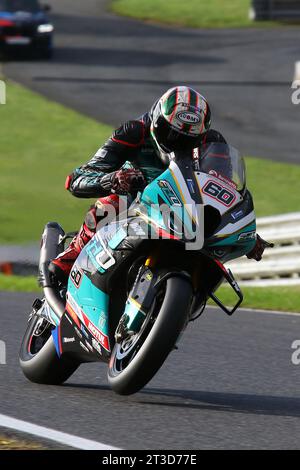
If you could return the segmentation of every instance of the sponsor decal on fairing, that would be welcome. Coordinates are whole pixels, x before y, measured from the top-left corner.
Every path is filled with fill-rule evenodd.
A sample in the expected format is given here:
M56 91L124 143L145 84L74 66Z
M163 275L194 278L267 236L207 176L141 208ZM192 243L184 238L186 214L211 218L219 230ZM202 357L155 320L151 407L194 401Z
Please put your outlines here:
M75 337L63 337L62 340L64 344L71 343L75 342Z
M101 355L102 355L102 352L100 344L93 338L92 339L92 345L95 350Z
M108 336L104 334L91 322L87 316L81 309L76 302L72 296L68 292L67 301L67 310L71 317L75 322L80 329L84 336L88 338L88 334L85 328L85 326L88 330L97 340L103 347L105 349L110 353L110 348ZM81 325L78 319L79 316L81 323ZM69 303L69 309L68 306L68 301ZM71 310L70 308L71 305Z
M109 352L110 350L109 346L109 342L108 337L103 334L91 321L86 318L86 323L85 323L87 327L90 332L98 342L99 344L100 342L101 346Z
M239 241L243 241L254 240L256 237L256 233L255 231L252 231L248 232L244 232L239 235L238 240Z
M90 352L88 348L80 341L79 343L81 347L85 352L89 353Z

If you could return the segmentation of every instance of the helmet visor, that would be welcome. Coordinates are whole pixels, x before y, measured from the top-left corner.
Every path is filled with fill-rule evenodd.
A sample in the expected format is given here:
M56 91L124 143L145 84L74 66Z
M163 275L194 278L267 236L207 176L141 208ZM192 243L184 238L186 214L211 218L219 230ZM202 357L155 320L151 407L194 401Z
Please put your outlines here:
M153 127L153 131L156 139L158 143L164 151L169 152L173 152L179 150L190 150L199 146L201 142L201 138L198 136L190 136L182 133L178 131L171 127L164 117L160 116Z

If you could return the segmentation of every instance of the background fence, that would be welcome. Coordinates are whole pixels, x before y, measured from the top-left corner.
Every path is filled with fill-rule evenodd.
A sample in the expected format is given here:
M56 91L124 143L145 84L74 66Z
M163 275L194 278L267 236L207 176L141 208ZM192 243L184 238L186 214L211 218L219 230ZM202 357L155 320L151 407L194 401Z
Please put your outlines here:
M257 262L253 260L249 260L245 257L227 263L227 267L231 269L237 279L242 285L265 286L279 285L283 284L290 285L300 285L300 212L270 217L266 217L257 219L257 232L265 239L275 244L274 249L266 249L262 262ZM8 275L12 274L25 275L35 275L37 271L39 252L39 245L35 245L27 247L0 247L0 272Z
M284 284L289 285L300 285L300 213L290 213L292 214L261 218L257 220L257 232L265 239L274 243L275 247L272 249L266 249L262 262L257 262L253 260L248 260L246 257L227 263L227 267L229 267L242 285L265 286L280 285Z

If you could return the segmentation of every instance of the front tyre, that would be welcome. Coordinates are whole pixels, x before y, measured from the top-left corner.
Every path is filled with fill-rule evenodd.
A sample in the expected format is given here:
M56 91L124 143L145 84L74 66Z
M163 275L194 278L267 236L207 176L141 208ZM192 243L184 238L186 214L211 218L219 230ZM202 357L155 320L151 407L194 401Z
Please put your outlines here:
M145 386L153 377L163 364L169 354L173 349L180 334L186 323L192 297L192 287L188 281L180 277L173 276L166 281L163 292L158 293L158 297L162 297L162 300L158 302L158 311L153 311L148 315L140 332L135 335L125 339L120 343L116 343L111 356L108 371L108 381L112 389L117 393L121 395L129 395L135 393Z
M21 346L19 356L19 360L22 371L28 380L35 383L53 385L59 385L66 381L77 369L79 364L64 358L58 358L52 336L53 325L44 320L35 313L30 318L28 324Z

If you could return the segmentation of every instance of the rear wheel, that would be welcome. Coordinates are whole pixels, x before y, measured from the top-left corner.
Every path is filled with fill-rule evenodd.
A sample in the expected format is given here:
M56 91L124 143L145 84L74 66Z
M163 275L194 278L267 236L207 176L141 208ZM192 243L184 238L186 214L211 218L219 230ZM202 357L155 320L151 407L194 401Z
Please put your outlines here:
M163 364L169 354L173 349L180 334L186 324L192 295L192 287L188 281L180 277L173 277L168 279L156 296L155 302L145 320L143 325L138 333L128 335L120 343L116 343L111 356L108 372L108 381L112 389L117 393L123 395L127 395L135 393L147 384L153 377Z
M56 351L52 336L52 331L54 326L45 319L33 312L29 319L28 326L21 345L19 357L20 366L25 376L33 383L56 385L65 382L75 371L78 368L79 364L69 360L65 357L59 358Z

